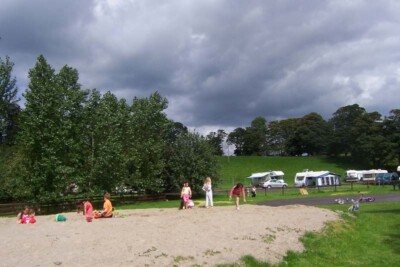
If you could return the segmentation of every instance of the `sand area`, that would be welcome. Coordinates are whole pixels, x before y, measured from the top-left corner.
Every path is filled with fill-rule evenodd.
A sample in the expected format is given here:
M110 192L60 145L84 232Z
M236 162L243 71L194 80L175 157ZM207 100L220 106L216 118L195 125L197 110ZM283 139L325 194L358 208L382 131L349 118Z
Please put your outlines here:
M242 205L238 212L233 206L217 207L207 209L197 207L188 210L168 209L118 210L119 217L110 219L97 219L90 223L86 222L82 214L72 213L63 213L67 218L67 222L55 222L54 215L36 217L38 223L30 225L18 225L15 218L0 218L0 233L1 239L0 266L213 266L217 264L238 262L241 256L250 254L259 259L274 263L279 262L288 251L303 251L303 246L299 239L306 231L321 231L327 221L338 220L338 214L328 210L308 206L296 205L277 207L250 205Z

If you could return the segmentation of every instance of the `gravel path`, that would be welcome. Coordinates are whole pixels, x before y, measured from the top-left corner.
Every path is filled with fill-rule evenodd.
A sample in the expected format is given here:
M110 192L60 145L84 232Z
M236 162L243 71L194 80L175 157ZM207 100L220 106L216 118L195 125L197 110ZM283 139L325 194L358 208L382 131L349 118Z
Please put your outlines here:
M273 206L275 207L280 206L293 205L297 204L302 205L313 206L322 205L335 204L334 200L340 198L345 199L347 198L351 200L352 198L355 199L359 196L356 195L350 195L346 196L341 196L319 197L308 197L292 199L274 200L257 203L260 205ZM375 198L375 202L396 202L400 201L400 192L398 193L385 194L375 195L367 195Z

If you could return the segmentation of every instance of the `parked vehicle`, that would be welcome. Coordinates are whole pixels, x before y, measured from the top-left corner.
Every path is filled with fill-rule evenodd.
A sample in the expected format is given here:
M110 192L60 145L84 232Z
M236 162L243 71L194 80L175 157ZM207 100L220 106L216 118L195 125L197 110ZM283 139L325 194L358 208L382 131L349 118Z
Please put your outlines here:
M313 171L303 170L305 171L296 173L294 180L295 184L296 187L313 186L332 186L339 185L341 184L340 179L340 175L337 174L330 171Z
M380 185L391 184L392 181L396 179L397 175L396 173L378 173L376 176L375 180L375 184Z
M376 178L376 177L379 173L383 173L383 174L387 173L387 170L375 169L370 169L372 170L364 171L361 178L361 181L368 182L370 181L375 182Z
M270 171L266 172L254 173L250 176L246 178L251 179L251 184L254 186L260 186L265 182L270 180L271 179L284 179L284 173L281 171Z
M365 170L349 170L347 171L346 172L345 181L348 182L354 181L352 182L360 181Z
M266 181L260 185L264 188L287 188L288 186L288 185L284 180L280 179L271 179L267 181Z

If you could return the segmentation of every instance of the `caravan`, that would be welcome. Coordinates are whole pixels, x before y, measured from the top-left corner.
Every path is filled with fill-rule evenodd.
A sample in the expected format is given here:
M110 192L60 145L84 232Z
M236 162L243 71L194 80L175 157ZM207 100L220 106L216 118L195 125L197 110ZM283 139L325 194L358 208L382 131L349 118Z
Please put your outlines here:
M370 169L372 170L364 171L360 180L361 181L367 182L371 182L375 183L376 177L378 174L383 173L383 174L388 173L387 170L375 169Z
M345 181L348 182L353 182L360 181L362 179L364 171L365 172L367 171L363 170L349 170L347 171L346 172Z
M296 173L294 181L296 187L313 186L332 186L339 185L341 184L340 180L340 176L335 173L328 171L313 171L303 170L305 171Z
M246 178L251 179L251 184L254 186L260 186L265 182L270 180L271 179L278 179L276 180L284 179L284 173L281 171L268 171L270 172L266 172L254 173L250 176Z

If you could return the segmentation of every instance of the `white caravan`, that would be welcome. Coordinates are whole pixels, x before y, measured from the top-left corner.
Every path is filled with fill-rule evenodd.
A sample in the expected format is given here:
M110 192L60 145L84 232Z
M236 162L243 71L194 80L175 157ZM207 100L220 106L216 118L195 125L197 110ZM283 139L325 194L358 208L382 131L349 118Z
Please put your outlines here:
M370 181L375 182L375 177L376 179L377 174L382 173L387 173L387 170L376 169L372 169L370 170L364 171L362 175L361 181L368 182Z
M363 170L349 170L345 172L347 173L346 174L345 181L360 181L362 179L364 171L365 172L367 171Z
M281 171L268 171L270 172L266 172L254 173L250 176L246 178L251 179L251 184L255 186L259 186L265 182L270 180L271 179L284 179L284 173Z
M313 171L303 170L305 171L296 173L294 180L295 184L296 187L311 186L331 186L340 185L340 176L335 173L328 171Z

